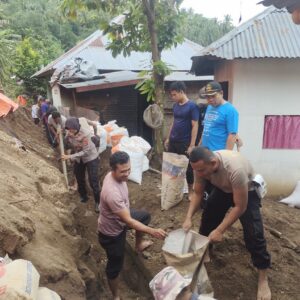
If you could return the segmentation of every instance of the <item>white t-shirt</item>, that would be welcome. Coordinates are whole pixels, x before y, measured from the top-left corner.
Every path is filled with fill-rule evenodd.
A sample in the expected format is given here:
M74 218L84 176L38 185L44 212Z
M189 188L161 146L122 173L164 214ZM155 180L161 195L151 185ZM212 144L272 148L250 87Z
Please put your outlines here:
M33 120L34 119L39 118L38 114L39 110L39 108L38 104L34 104L33 106L32 104L32 108L31 112Z
M52 117L52 115L49 115L48 120L48 125L50 125L54 127L56 129L57 129L57 125L58 125L54 120ZM60 123L58 124L60 124L62 129L66 128L65 127L65 124L67 119L62 114L60 118Z

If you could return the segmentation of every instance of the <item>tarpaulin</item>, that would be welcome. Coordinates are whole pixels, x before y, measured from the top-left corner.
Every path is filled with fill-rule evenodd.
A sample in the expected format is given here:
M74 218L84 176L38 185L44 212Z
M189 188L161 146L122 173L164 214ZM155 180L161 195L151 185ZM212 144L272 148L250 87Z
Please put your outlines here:
M264 136L263 143L263 148L268 149L300 149L300 116L296 115L291 115L287 116L265 116Z
M6 96L4 94L0 93L0 117L5 116L11 111L15 112L14 111L19 107L19 105L10 99Z

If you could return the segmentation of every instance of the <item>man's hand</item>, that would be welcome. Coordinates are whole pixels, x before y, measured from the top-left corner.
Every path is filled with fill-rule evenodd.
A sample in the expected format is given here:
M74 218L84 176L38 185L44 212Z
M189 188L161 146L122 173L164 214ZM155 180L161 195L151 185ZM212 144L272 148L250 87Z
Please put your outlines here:
M70 155L62 154L61 157L62 160L64 161L70 159Z
M159 228L160 229L152 229L150 234L154 237L158 239L161 239L162 240L166 238L167 234L163 229Z
M223 233L217 229L214 230L210 233L208 237L211 242L214 243L221 242L223 239Z
M195 147L195 146L190 145L187 150L187 154L190 155L190 154Z
M192 222L190 218L186 218L182 226L183 230L186 232L187 232L191 229L192 225Z
M165 150L168 150L169 144L169 139L166 139L164 143Z

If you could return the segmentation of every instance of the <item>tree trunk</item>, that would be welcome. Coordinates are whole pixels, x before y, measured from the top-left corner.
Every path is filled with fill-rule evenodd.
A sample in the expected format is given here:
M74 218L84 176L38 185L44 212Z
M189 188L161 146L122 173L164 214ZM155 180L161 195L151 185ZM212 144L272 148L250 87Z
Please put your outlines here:
M147 18L149 33L150 33L151 43L152 59L153 63L161 61L161 52L158 47L158 43L157 32L155 26L155 4L156 0L143 0L143 4L144 8ZM158 74L154 67L153 74L153 78L155 85L155 103L158 104L164 114L164 76ZM154 147L155 153L161 156L163 149L163 126L155 131L154 136Z

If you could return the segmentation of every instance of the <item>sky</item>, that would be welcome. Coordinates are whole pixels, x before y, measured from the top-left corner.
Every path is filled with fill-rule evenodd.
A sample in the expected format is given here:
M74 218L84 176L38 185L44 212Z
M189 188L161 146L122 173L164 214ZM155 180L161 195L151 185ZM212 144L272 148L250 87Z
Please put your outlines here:
M232 17L234 25L239 25L239 19L241 13L242 15L242 23L263 11L266 7L261 4L256 4L262 0L184 0L180 8L191 8L197 13L201 14L205 17L212 18L217 18L222 21L224 15L228 14Z

